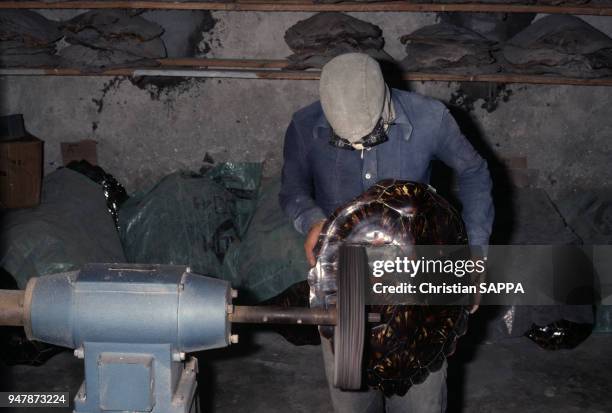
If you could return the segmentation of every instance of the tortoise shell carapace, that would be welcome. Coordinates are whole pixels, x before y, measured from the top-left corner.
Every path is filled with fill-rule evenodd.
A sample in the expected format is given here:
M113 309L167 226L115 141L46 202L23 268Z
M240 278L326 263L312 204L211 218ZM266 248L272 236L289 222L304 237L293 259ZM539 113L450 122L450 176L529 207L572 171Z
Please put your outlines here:
M352 201L336 210L325 224L316 247L317 265L310 270L309 277L311 306L327 306L333 303L336 290L335 282L339 246L343 243L352 243L368 245L448 245L467 244L467 235L460 214L430 186L415 182L396 180L382 180ZM370 306L368 312L381 314L381 323L371 324L366 341L365 358L368 386L382 390L387 395L404 395L412 385L422 383L430 373L439 370L447 357L454 351L457 338L466 332L468 312L464 306L382 305Z

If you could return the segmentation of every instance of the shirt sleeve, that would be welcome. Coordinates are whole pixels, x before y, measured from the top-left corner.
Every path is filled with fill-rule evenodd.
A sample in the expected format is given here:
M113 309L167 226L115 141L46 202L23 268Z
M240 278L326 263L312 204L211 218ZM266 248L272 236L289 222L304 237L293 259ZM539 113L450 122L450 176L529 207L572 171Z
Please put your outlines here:
M312 172L306 160L306 152L303 141L293 120L286 131L283 154L284 160L282 172L282 180L279 201L284 212L292 221L297 231L305 235L315 223L326 219L324 212L315 202L313 195L314 191L312 176Z
M459 187L458 197L462 204L462 216L467 229L469 244L473 246L481 246L485 248L488 244L491 233L494 216L494 211L491 192L493 187L487 163L475 150L463 135L448 109L445 108L442 117L438 137L436 157L456 171Z

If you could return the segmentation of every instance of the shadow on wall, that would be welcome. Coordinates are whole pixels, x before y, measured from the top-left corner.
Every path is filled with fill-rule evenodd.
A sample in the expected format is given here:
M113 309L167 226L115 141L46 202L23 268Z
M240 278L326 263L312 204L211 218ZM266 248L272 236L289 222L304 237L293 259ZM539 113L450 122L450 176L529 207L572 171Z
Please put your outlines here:
M514 192L511 177L508 168L486 141L484 137L485 135L471 115L469 107L455 105L451 102L448 107L463 133L479 154L487 161L493 184L493 198L496 215L491 242L493 244L508 244L513 228L513 220L514 214L511 207ZM453 184L454 180L453 171L441 162L435 162L432 169L431 183L441 195L450 201L456 208L460 209L460 204L456 196L453 192ZM396 89L410 90L409 82L402 79L402 70L399 65L388 62L381 62L381 66L389 86Z
M477 151L487 162L493 184L492 194L495 212L495 217L490 244L509 244L514 225L513 195L514 190L509 173L506 166L484 139L484 133L478 126L471 116L469 111L462 107L448 105L451 113L457 122L462 132ZM464 403L465 383L465 363L474 357L478 345L483 343L486 338L486 326L499 315L494 311L480 311L470 318L470 328L471 334L465 337L456 354L457 360L453 363L449 363L447 383L448 389L448 412L460 411ZM456 206L460 206L457 199L452 190L454 179L452 170L441 162L436 162L432 170L432 184L438 189L440 193Z
M452 98L450 103L446 102L448 107L463 133L476 150L487 162L493 183L493 200L496 213L491 241L492 244L509 244L514 227L514 215L513 202L514 189L508 168L486 141L484 137L484 133L472 117L471 112L474 103L467 105ZM447 383L448 389L448 412L460 411L464 401L464 393L465 363L474 357L477 346L486 339L486 326L498 316L494 311L479 311L470 320L470 329L472 333L464 337L455 357L455 362L449 363ZM460 210L461 206L453 189L455 180L454 171L441 162L435 160L432 169L431 183L440 194ZM399 66L389 63L381 63L386 78L390 87L406 90L410 90L409 82L402 79L402 71Z

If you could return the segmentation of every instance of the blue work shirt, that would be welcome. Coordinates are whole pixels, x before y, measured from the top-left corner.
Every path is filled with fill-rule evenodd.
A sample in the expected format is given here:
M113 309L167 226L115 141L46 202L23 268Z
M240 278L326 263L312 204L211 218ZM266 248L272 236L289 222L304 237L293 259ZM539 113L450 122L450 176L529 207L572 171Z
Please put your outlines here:
M436 159L442 161L456 172L459 187L458 196L462 204L462 212L470 245L488 245L494 214L491 195L492 184L486 161L479 155L463 135L449 111L441 102L415 93L393 89L391 93L395 117L387 132L390 140L364 151L337 148L329 144L330 126L325 117L319 100L295 113L285 135L282 183L279 199L282 209L292 220L296 229L305 235L313 224L328 217L335 209L353 199L381 180L389 178L429 183L431 170L431 161Z

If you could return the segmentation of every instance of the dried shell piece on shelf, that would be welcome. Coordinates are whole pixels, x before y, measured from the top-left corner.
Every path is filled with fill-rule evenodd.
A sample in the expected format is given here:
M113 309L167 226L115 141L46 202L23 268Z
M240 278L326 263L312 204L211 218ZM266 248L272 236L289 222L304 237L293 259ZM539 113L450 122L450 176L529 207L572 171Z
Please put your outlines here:
M54 55L56 50L55 43L62 35L56 23L35 12L27 10L0 10L0 67L54 67L58 62L58 58Z
M375 25L342 13L332 12L325 12L316 14L304 20L298 22L287 30L284 37L286 42L294 53L289 58L289 69L304 69L312 67L319 68L336 56L344 53L355 52L365 53L380 61L394 61L383 49L384 43L381 29Z
M100 69L122 67L130 67L138 65L154 66L158 64L154 59L166 57L166 49L164 43L160 37L164 31L161 26L142 17L125 11L115 10L93 10L77 16L62 25L68 45L60 51L63 66L81 67L88 69L96 68Z
M110 38L125 36L134 37L142 41L146 41L161 36L164 30L161 26L157 24L139 16L135 16L125 11L117 10L93 10L77 16L66 22L63 27L67 35L74 38L80 38L82 32L93 30L97 32L99 36Z
M409 71L456 72L473 74L492 73L497 72L499 68L492 54L496 47L496 42L489 40L477 33L466 28L447 23L440 23L426 26L400 38L405 47L407 55L400 64L403 69Z
M550 15L536 21L511 39L503 46L502 53L508 71L523 73L544 74L556 74L575 77L600 77L612 75L612 39L583 20L577 17L568 15Z
M60 38L62 34L58 28L56 23L35 12L27 10L10 10L0 10L0 40L4 41L9 40L22 42L28 46L36 46L47 45L54 42Z

